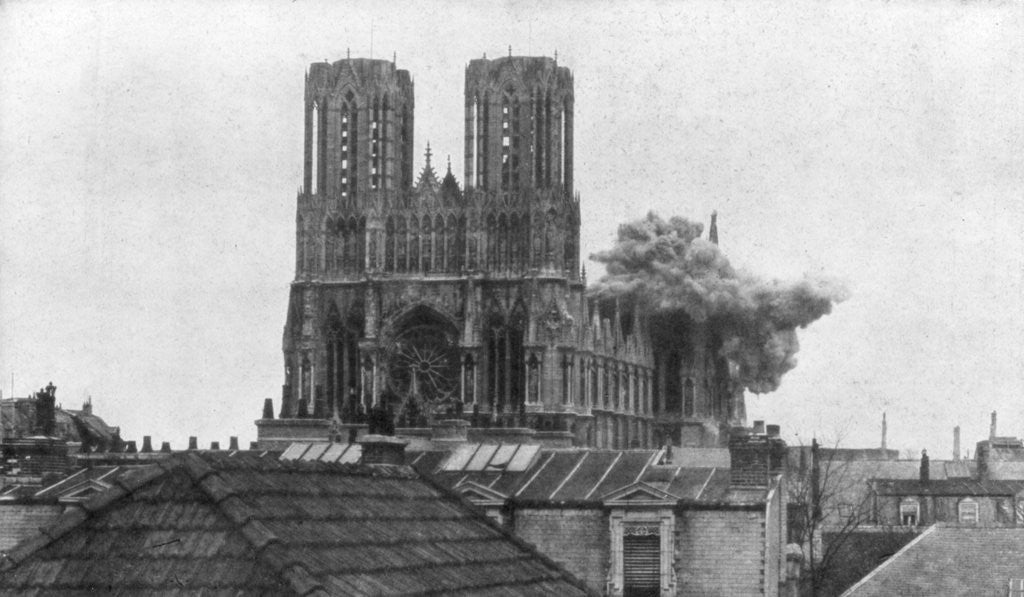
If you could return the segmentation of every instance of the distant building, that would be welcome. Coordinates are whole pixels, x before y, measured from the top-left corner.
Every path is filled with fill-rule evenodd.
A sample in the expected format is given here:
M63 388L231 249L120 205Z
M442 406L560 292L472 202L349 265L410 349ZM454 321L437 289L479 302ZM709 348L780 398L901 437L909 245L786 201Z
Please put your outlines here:
M546 57L511 56L469 61L465 79L465 181L460 186L450 169L439 179L427 150L425 169L414 179L414 94L411 74L389 61L357 58L311 64L305 80L305 168L296 208L296 268L283 335L284 377L279 416L267 411L257 423L260 446L282 448L292 441L325 441L333 436L332 422L359 426L373 406L387 407L399 428L421 428L434 416L464 418L480 437L498 429L531 429L537 443L621 449L667 445L725 447L729 425L746 423L743 391L721 351L723 340L711 326L682 317L664 318L612 302L588 301L580 261L581 200L574 190L574 79L569 69ZM710 240L717 242L717 225L712 221Z

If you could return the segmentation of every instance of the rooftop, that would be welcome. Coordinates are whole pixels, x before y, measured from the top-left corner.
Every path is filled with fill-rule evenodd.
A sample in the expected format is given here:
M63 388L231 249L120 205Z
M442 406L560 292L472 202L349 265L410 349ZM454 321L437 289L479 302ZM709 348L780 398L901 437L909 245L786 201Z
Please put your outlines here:
M6 595L99 591L115 586L128 592L332 595L370 594L583 595L586 589L568 573L524 543L494 525L460 499L424 479L408 466L376 467L348 464L280 460L270 455L241 452L191 452L139 467L116 478L111 486L61 516L55 523L0 557L0 592Z

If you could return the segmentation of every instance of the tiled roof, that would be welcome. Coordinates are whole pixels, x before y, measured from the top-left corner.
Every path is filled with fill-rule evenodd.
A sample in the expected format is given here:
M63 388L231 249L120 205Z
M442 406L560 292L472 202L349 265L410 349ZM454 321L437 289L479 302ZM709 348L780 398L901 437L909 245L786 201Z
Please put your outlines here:
M317 595L412 594L585 595L584 586L544 556L492 524L464 502L422 478L410 468L280 460L241 452L198 453L192 452L138 468L117 478L113 487L69 511L35 537L0 556L0 594L33 595L60 592L108 592L113 586L116 593Z
M958 595L1006 597L1010 579L1024 579L1024 527L982 527L932 526L844 593L842 597L889 597L893 595L904 597L930 597L936 595Z

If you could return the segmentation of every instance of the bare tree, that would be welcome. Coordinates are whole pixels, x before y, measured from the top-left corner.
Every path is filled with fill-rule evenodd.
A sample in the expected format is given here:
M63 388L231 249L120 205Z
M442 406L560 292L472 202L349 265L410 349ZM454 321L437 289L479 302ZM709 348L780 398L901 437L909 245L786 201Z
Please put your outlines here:
M874 525L873 503L862 460L860 467L838 449L838 440L829 448L822 448L814 438L810 447L798 446L799 461L791 468L787 484L790 507L790 539L801 546L804 554L800 594L804 596L821 597L836 595L877 565L879 559L891 554L910 538L901 530Z

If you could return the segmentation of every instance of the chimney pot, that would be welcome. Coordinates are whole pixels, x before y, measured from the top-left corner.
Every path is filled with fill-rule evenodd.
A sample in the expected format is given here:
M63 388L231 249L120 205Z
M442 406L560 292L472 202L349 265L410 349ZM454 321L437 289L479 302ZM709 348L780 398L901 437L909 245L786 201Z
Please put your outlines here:
M273 407L272 398L265 398L262 416L263 419L274 419L273 411Z
M210 445L210 450L216 451L220 450L220 446L219 441L212 441Z
M145 453L150 453L153 451L152 447L151 436L143 436L143 443L141 452Z
M239 444L237 436L231 436L229 439L229 450L235 451L239 451Z
M198 449L198 445L197 438L196 436L190 436L189 439L188 446L188 450L196 450Z
M172 451L170 446L170 442L166 441L165 441L163 442L162 442L160 451L163 453L169 453Z
M362 463L369 465L401 465L405 463L404 452L408 441L391 436L375 434L368 434L363 436L359 442L362 447Z

